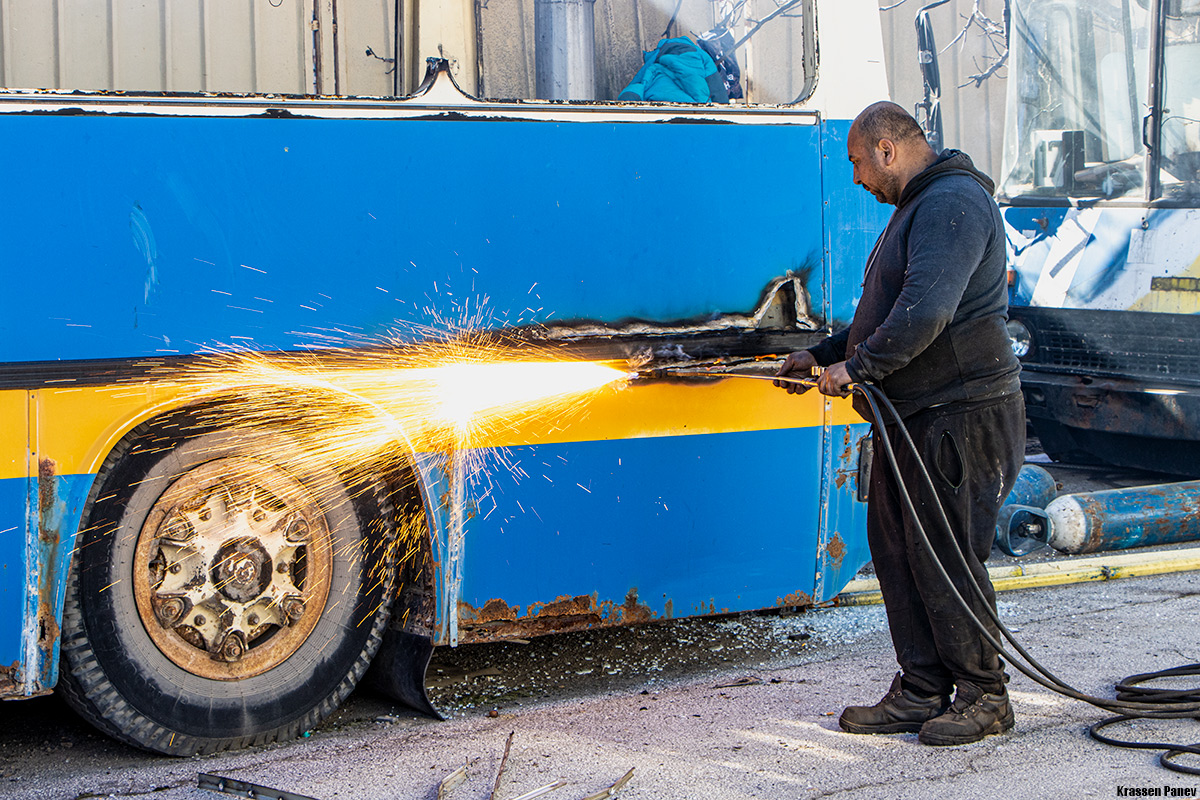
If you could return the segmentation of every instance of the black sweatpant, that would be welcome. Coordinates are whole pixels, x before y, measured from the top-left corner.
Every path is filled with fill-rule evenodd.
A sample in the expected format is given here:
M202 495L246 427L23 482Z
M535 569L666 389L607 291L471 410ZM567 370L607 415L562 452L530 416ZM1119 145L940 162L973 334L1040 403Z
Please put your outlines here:
M928 469L954 532L953 540L938 516L910 452L893 424L888 429L904 479L924 530L957 589L981 618L988 618L953 550L955 539L961 548L970 573L982 587L991 607L995 608L994 592L983 563L991 552L999 506L1012 487L1024 458L1025 420L1023 397L1019 392L999 399L974 403L954 403L920 411L904 421ZM950 593L918 539L911 516L905 510L876 429L867 523L869 544L905 686L922 694L951 694L955 685L970 684L986 693L1002 692L1005 677L1001 660ZM989 621L991 632L998 638L995 626Z

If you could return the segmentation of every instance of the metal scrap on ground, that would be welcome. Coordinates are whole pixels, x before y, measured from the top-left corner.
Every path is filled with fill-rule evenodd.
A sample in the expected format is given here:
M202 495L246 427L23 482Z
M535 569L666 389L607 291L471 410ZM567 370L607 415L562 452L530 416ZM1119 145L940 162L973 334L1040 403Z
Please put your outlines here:
M454 789L463 783L467 777L467 764L465 764L449 774L439 783L437 793L437 800L443 800Z
M499 767L490 797L490 800L495 800L496 795L500 785L509 754L512 742L515 735L515 730L509 734L506 742L503 755Z
M632 767L624 776L602 791L584 798L583 800L605 800L616 796L625 785L631 780L635 770Z
M553 783L540 787L520 796L513 800L533 800L536 798L541 797L557 789L568 785L566 781L560 780Z
M731 688L756 685L761 685L763 680L755 676L745 676L731 682L717 685L712 688Z
M198 787L202 789L249 798L265 798L269 800L316 800L311 797L221 776L204 773L198 773Z

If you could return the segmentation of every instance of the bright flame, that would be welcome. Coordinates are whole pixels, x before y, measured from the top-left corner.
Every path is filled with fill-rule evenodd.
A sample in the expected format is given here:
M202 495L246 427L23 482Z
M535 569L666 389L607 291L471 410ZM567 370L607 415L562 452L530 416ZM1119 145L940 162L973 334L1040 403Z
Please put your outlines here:
M545 405L566 396L589 391L625 377L625 371L601 363L587 362L493 362L470 361L423 369L398 371L396 379L401 382L425 383L434 402L434 413L463 433L490 419Z

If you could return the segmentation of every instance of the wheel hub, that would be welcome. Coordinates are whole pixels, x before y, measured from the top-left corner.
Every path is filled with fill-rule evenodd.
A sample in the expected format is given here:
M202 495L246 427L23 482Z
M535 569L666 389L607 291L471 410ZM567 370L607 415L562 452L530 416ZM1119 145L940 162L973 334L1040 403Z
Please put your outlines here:
M270 586L273 568L271 556L256 538L239 537L228 541L221 546L211 565L211 580L221 594L231 601L239 603L248 603L263 593Z
M136 549L134 571L135 596L140 616L153 641L170 660L194 674L221 680L236 680L260 674L285 661L313 630L328 597L333 548L321 507L303 485L278 466L243 456L210 460L180 477L162 494L144 523Z

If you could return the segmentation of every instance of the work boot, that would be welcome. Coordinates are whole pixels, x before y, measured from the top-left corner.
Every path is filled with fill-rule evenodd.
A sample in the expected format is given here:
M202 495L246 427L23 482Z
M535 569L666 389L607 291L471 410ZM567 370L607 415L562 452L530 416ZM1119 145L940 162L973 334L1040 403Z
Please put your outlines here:
M880 734L921 731L923 724L943 714L949 705L949 697L945 695L924 696L902 687L901 676L898 672L889 691L880 702L873 706L852 706L845 709L839 719L839 725L844 731L860 734Z
M945 713L925 723L920 729L918 739L922 744L937 746L961 745L976 742L989 735L1003 733L1014 727L1014 716L1005 690L995 694L984 693L974 686L961 685L951 706Z

